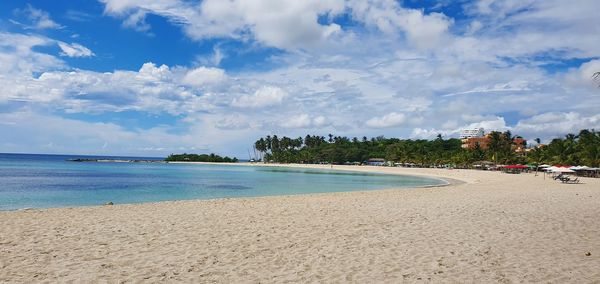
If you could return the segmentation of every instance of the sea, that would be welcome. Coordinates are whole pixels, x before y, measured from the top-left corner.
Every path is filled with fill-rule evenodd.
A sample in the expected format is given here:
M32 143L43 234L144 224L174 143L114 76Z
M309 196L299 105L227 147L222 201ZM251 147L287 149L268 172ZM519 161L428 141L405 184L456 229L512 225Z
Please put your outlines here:
M45 208L102 205L106 203L121 204L182 200L249 197L372 190L391 188L409 188L444 184L441 180L422 177L361 173L347 171L256 166L160 163L90 162L75 162L69 160L78 159L145 160L160 161L164 158L146 157L126 157L28 154L0 154L0 210L15 210L29 208Z

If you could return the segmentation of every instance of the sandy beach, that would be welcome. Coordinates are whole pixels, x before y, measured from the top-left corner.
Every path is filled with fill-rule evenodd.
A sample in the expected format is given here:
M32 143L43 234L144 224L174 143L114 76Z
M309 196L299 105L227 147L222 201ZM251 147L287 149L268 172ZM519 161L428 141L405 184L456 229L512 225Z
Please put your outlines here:
M463 170L333 166L340 169L397 174L425 175L459 181L443 187L251 198L166 202L145 204L11 211L0 212L0 282L15 283L50 282L202 282L238 283L243 282L353 282L510 283L534 282L555 283L600 283L600 179L582 179L582 184L562 184L542 175L527 174L513 175L494 172Z

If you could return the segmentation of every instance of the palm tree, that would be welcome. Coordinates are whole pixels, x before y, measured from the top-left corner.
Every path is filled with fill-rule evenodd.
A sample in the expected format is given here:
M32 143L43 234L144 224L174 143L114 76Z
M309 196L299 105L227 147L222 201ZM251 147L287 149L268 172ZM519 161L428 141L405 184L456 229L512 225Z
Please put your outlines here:
M498 154L502 148L502 140L501 133L497 131L493 131L489 134L490 140L489 138L488 148L489 150L492 155L492 159L495 165L496 163L497 165L498 155Z
M579 138L575 135L571 133L570 133L565 136L564 144L565 148L566 156L565 160L563 162L567 164L576 164L575 158L577 158L573 155L576 151L577 141L576 139Z
M267 151L267 145L266 141L262 138L261 138L255 142L254 148L259 151L260 155L260 157L256 157L260 160L263 160L264 153Z
M266 138L266 149L268 150L272 150L272 139L270 135L267 135Z
M600 159L600 133L592 129L591 131L587 130L581 130L579 134L579 138L577 146L577 154L579 157L580 161L584 162L585 164L594 167L599 165Z

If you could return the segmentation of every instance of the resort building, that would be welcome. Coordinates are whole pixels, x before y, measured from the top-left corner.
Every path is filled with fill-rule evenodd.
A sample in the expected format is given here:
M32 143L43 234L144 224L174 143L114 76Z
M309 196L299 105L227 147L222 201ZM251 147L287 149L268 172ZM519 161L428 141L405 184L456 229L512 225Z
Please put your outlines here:
M474 128L472 129L463 129L460 134L460 138L462 143L461 147L465 149L474 149L478 145L483 149L487 149L488 138L484 136L484 128Z
M484 129L482 128L475 128L473 129L463 129L460 134L460 139L475 138L479 138L484 137Z
M489 139L488 135L483 137L477 137L465 138L461 140L462 144L461 145L462 148L467 149L475 149L478 144L480 148L484 150L488 148Z
M513 139L513 150L516 152L525 152L526 140L521 137L518 136Z
M488 148L490 140L490 134L484 135L483 128L477 129L466 129L462 131L460 136L462 141L461 147L464 149L475 149L478 145L482 150L486 150ZM518 152L524 152L526 144L526 140L519 136L518 136L514 138L513 137L512 146L513 151Z

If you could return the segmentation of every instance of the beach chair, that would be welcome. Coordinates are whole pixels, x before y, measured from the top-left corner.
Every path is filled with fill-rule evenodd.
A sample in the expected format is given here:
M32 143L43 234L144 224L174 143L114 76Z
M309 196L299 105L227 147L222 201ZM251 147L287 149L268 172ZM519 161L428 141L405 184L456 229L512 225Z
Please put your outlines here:
M568 181L568 183L579 183L579 181L578 177L572 180Z
M560 178L560 181L564 183L569 183L570 179L571 180L568 176L564 176Z

